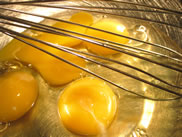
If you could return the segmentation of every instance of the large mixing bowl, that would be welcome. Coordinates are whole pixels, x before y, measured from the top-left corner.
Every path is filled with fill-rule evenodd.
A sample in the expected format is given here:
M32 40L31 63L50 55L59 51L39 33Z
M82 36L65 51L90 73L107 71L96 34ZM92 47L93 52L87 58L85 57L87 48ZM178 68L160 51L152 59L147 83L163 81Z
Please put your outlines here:
M119 94L120 98L120 102L118 106L118 111L116 119L108 130L108 136L111 137L182 137L182 100L178 100L159 102L152 101L130 97L127 96L127 94ZM6 130L0 133L0 137L75 137L80 136L73 134L64 128L59 119L57 108L57 100L62 88L52 88L48 90L47 86L44 84L39 87L39 97L33 109L27 113L24 117L17 121L10 123ZM182 33L181 29L174 27L167 26L159 24L155 24L148 22L142 22L143 25L151 28L149 35L158 34L153 36L154 38L153 42L165 45L175 49L181 52L182 40L181 41ZM167 73L167 79L171 81L177 85L181 85L182 77L181 73L164 71L161 67L152 68L154 67L149 64L139 61L134 64L143 68L147 68L151 73L156 71L159 72L158 76L162 78L164 73ZM170 15L170 16L163 14L148 13L134 12L126 11L126 14L131 15L129 14L139 17L147 17L149 18L176 24L182 24L182 17ZM182 7L179 0L168 1L164 0L155 0L151 1L145 0L134 0L130 1L129 2L133 2L168 8L172 9L181 10ZM146 87L140 83L138 83L138 88L134 88L130 85L136 86L137 83L131 82L130 83L124 78L122 79L127 82L120 83L134 90L141 89L145 90L147 89L153 91L155 90L151 87ZM89 1L81 1L83 2L75 1L61 2L59 4L73 4L78 5L82 4L87 5L101 5L105 4L101 2ZM6 7L10 8L15 9L20 9L26 11L35 12L40 11L37 7L32 7L16 5ZM41 21L40 17L35 19L35 18L21 14L15 13L9 11L1 10L4 14L18 16L32 20ZM9 42L11 38L0 33L0 49L4 46ZM51 10L47 13L48 9L38 13L40 14L47 15L56 13L57 15L58 10ZM67 17L73 11L61 10L59 14ZM117 78L114 74L109 76L118 83ZM131 5L127 5L128 8L141 8L136 6ZM122 7L122 4L113 4L114 7L118 6ZM94 71L96 69L91 66L90 69ZM107 5L113 5L110 3L104 3ZM1 128L6 125L0 125L0 129ZM108 73L105 70L101 73ZM17 31L23 31L21 28ZM115 89L115 90L120 92L119 89ZM161 51L159 52L165 53L165 51ZM42 82L41 78L38 79ZM160 97L163 96L162 92ZM99 72L99 69L95 71Z

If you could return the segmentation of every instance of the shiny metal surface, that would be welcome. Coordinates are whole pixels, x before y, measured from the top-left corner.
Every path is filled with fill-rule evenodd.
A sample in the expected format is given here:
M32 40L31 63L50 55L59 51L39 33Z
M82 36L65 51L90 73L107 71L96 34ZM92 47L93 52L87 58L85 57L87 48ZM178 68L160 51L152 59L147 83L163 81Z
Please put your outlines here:
M182 100L177 100L165 102L157 102L146 100L140 98L136 98L113 87L113 88L118 96L118 110L116 118L111 126L108 130L108 135L106 136L113 137L181 137L182 133ZM4 132L0 133L0 137L74 137L79 136L73 134L66 130L59 119L57 108L57 100L59 95L61 91L64 87L56 88L49 87L43 80L39 75L36 76L40 83L39 92L39 97L34 108L27 114L21 119L15 122L11 123ZM154 25L150 23L146 23L142 22L142 25L146 26L148 31L147 33L149 37L152 42L162 44L170 47L176 50L180 50L180 45L182 45L181 37L182 33L180 29L175 28L162 25ZM87 66L90 70L95 71L107 77L120 84L128 87L133 90L140 90L152 96L166 97L168 95L151 87L121 75L115 74L106 69L90 64ZM116 57L112 57L125 62L127 62L132 64L143 69L148 70L148 72L154 73L158 72L158 74L161 78L166 77L170 81L178 85L181 85L182 75L179 73L162 68L126 55ZM170 8L180 9L182 7L178 1L171 1L167 2L163 0L149 1L138 1L133 2L146 3L154 5L159 6ZM169 18L164 15L152 16L150 13L151 19L167 20L165 21L172 22L181 23L181 18ZM3 46L9 41L9 37L1 35L1 46ZM132 71L125 68L122 70L133 73L138 76L143 77L141 74ZM27 8L23 7L23 9L27 11L29 10L31 11L35 9L31 8ZM12 7L18 9L22 9L22 6ZM135 14L138 16L141 16L140 12ZM73 1L74 3L79 4L81 3ZM94 4L100 4L98 3L91 3ZM66 14L63 10L63 14ZM7 14L11 14L9 11ZM141 25L141 22L137 23ZM5 125L2 125L2 129ZM130 26L131 30L133 28ZM166 51L161 51L162 53ZM119 76L121 79L118 79ZM147 48L151 48L150 46ZM153 80L149 78L149 80ZM181 91L178 92L182 93Z

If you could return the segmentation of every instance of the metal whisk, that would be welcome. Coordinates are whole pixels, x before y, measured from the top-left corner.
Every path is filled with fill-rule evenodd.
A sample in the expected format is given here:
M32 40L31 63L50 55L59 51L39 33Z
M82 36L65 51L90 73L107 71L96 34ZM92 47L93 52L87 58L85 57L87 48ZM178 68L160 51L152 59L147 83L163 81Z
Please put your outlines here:
M121 44L116 42L103 39L76 32L39 23L16 17L4 15L2 12L0 15L0 22L2 25L0 25L0 31L5 34L11 37L29 45L73 66L78 68L115 86L125 91L143 98L152 100L161 101L165 101L179 99L182 97L181 91L182 87L175 84L169 82L151 73L141 69L129 64L118 61L117 60L102 56L59 45L37 39L23 34L10 29L8 27L4 27L3 24L7 26L11 26L33 30L52 34L59 35L63 35L69 37L96 44L100 46L114 50L127 55L133 57L155 64L164 68L181 73L182 71L181 67L182 59L182 52L173 49L162 45L142 40L128 36L121 35L110 32L109 31L91 27L61 19L23 11L19 10L11 9L6 7L2 7L2 5L10 5L33 6L39 7L61 9L65 9L83 11L100 14L133 19L139 21L141 21L162 26L168 27L168 26L177 28L181 30L182 26L179 24L175 24L158 20L148 18L144 17L133 16L132 14L125 14L126 11L133 12L140 14L163 14L171 16L175 16L175 18L180 18L182 14L181 11L142 4L120 1L113 0L93 1L84 1L85 3L89 3L87 6L70 5L65 5L63 4L57 5L51 0L44 1L39 1L7 2L0 1L0 10L6 11L10 11L16 13L35 16L55 21L62 22L95 30L126 38L130 40L149 45L158 49L158 51L154 51L148 50L144 48L131 46L125 44ZM111 80L107 79L92 71L77 65L37 46L27 41L28 40L32 40L74 55L101 66L107 68L131 78L169 93L175 96L171 98L153 98L128 89L116 83ZM123 71L121 69L110 66L98 60L111 62L119 65L127 67L141 73L154 79L167 86L162 86L159 84L157 84ZM114 4L114 6L94 6L90 3L98 2L102 4L110 2ZM116 5L130 5L136 8L123 8ZM168 54L157 52L161 50L165 50ZM146 57L149 55L158 59L153 59ZM54 1L58 2L58 0ZM165 87L168 86L169 88Z

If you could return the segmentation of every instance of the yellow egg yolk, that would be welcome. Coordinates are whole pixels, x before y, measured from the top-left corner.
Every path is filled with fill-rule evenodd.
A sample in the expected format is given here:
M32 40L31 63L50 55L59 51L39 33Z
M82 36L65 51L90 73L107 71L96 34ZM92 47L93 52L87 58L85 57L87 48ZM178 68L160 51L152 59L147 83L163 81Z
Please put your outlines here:
M79 39L73 38L69 36L65 36L49 34L43 34L38 38L52 43L58 44L64 46L73 47L80 44L82 41ZM68 20L71 22L89 26L90 25L93 23L93 18L91 14L84 12L79 12L74 14L73 14L71 18ZM60 28L66 30L75 32L83 34L85 33L86 29L87 28L75 25L62 22L58 22L54 24L53 27ZM81 36L66 32L62 31L65 33L69 33L68 34L77 36L81 37L83 36Z
M66 63L54 57L36 49L16 40L14 40L11 42L1 51L3 54L0 53L0 58L5 59L10 59L14 58L21 61L32 65L50 85L56 86L65 84L79 77L82 72L81 70ZM39 43L33 42L29 40L30 43L32 43L37 46L58 56L75 64L79 66L83 67L87 66L85 60L70 54L47 46Z
M7 122L16 120L23 116L33 105L35 102L38 95L38 87L37 83L35 79L30 73L21 71L17 72L8 72L2 75L0 75L0 122Z
M104 19L100 21L99 21L91 26L91 27L95 28L100 29L114 33L122 35L127 36L129 35L127 30L126 29L124 25L123 25L119 22L115 20L108 19ZM87 29L86 34L92 36L103 39L122 44L126 44L129 40L120 36L112 35L114 34L109 34L104 32L91 29ZM89 50L97 54L102 55L109 55L117 53L118 52L107 48L105 48L88 42L84 42L84 43L88 49Z
M95 135L100 133L101 132L101 128L107 128L111 123L115 115L116 111L117 104L116 101L116 97L109 86L103 81L94 78L86 77L87 78L82 78L72 83L67 87L66 87L61 95L60 94L58 105L58 109L60 117L63 123L67 129L77 134L86 135Z
M30 64L34 65L33 66L42 76L50 85L56 86L65 84L71 81L80 77L81 70L65 63L56 58L49 55L27 45L17 40L12 40L5 48L0 51L0 60L14 59L14 58L23 62ZM33 41L29 40L27 41L39 47L71 62L79 66L84 67L86 66L86 62L82 59L73 55L64 52ZM58 43L62 45L59 41L60 41L67 44L62 44L66 46L70 45L71 46L79 44L81 42L79 39L79 42L75 39L68 37L62 36L58 36L44 33L38 36L35 36L35 38L54 43ZM80 23L85 25L89 25L92 21L92 17L90 14L83 12L82 12L74 14L71 18L70 21ZM62 28L66 27L67 29L71 28L71 27L75 29L75 31L85 31L85 28L80 27L62 23L57 23L58 27L62 27ZM83 19L85 16L88 20ZM80 20L76 19L80 17Z

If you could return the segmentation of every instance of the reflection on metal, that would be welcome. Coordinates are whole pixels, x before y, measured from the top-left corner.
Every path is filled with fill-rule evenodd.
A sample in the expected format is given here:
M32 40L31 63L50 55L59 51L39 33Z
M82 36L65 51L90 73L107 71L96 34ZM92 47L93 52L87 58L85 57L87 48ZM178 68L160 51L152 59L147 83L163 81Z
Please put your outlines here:
M155 102L150 100L145 100L144 105L144 111L139 125L142 127L147 128L148 128L149 125L152 118L152 117L154 110Z
M145 91L146 93L147 88L145 85L143 88L144 93Z
M145 26L141 25L138 25L134 26L130 31L129 29L131 37L144 41L147 41L148 40L147 29ZM128 44L132 46L139 46L143 45L143 43L132 40L129 40Z
M9 124L10 123L0 123L0 133L4 131L8 128Z
M31 10L31 14L32 13L38 14L37 13L40 15L43 15L50 16L58 12L60 10L56 9L52 8L53 9L49 8L44 9L46 8L40 8L36 7L38 8L34 8ZM20 17L21 18L27 20L32 21L37 23L42 21L45 19L43 18L34 16L21 14ZM16 28L12 28L14 29L18 32L22 32L25 31L25 28L15 27ZM26 26L28 25L23 25Z
M148 135L147 135L145 130L141 129L137 128L139 129L137 129L133 132L132 133L130 137L148 137Z

